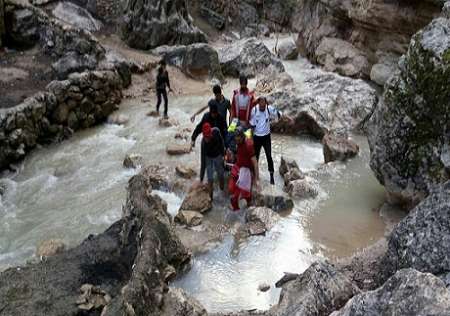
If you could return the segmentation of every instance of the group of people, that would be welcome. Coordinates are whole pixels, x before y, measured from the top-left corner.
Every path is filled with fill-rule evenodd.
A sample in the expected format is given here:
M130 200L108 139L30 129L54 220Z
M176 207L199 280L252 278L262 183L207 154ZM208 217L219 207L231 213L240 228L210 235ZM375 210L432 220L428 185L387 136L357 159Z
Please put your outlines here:
M248 79L244 76L239 77L240 87L234 91L231 102L223 95L221 87L217 85L213 87L214 98L210 99L207 105L201 108L190 118L194 123L196 116L208 109L192 133L191 143L194 148L196 140L201 133L203 137L201 143L201 160L200 181L203 183L206 172L208 189L212 198L213 196L214 173L218 177L220 190L225 190L225 169L230 170L228 189L231 196L231 203L233 210L239 210L239 201L244 200L249 206L252 196L252 188L259 190L260 179L258 162L262 148L264 149L267 160L270 177L270 183L274 186L274 165L272 157L271 138L271 132L270 125L273 120L281 118L281 113L267 102L265 97L255 97L255 93L248 88ZM161 63L157 78L157 111L159 111L162 95L165 103L165 117L167 117L167 88L171 90L167 71L165 67L165 63Z

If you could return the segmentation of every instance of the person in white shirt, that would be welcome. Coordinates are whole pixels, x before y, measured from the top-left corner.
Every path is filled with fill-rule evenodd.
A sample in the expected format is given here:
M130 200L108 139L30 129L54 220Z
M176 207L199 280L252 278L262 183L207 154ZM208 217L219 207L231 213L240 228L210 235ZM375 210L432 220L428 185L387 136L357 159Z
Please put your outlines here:
M266 97L260 97L257 101L257 106L253 107L251 111L250 122L253 132L253 138L256 158L259 162L259 157L261 152L261 148L264 148L267 160L270 177L270 183L274 186L274 165L272 157L271 140L271 135L270 124L273 119L279 119L281 116L281 112L280 112L272 106L268 104Z

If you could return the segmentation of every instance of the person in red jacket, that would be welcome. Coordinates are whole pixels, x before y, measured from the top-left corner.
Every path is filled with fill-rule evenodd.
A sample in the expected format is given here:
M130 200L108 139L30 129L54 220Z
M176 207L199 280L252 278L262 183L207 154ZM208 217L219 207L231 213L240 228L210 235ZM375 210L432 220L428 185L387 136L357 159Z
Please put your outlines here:
M250 127L249 123L251 111L253 107L256 103L255 99L254 92L249 90L247 86L248 82L247 77L241 75L240 80L240 89L234 91L232 101L231 108L230 123L234 118L238 118L240 122L240 125L246 128Z
M246 138L244 132L244 128L241 126L236 129L235 139L237 147L236 161L232 168L228 186L231 197L231 205L234 211L238 211L240 209L239 204L239 200L244 199L250 206L252 195L252 187L254 186L259 189L259 174L258 163L255 154L255 152L252 138Z

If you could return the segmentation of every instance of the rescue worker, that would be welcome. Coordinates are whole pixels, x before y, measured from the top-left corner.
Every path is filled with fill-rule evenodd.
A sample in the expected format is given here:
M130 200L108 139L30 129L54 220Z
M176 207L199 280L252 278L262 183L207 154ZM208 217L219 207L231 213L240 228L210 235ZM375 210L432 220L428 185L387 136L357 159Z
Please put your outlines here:
M254 92L249 90L248 86L248 80L246 76L241 76L239 80L240 80L240 88L234 91L232 100L231 109L230 122L235 118L239 119L240 126L243 126L245 129L250 127L249 123L251 111L255 103Z

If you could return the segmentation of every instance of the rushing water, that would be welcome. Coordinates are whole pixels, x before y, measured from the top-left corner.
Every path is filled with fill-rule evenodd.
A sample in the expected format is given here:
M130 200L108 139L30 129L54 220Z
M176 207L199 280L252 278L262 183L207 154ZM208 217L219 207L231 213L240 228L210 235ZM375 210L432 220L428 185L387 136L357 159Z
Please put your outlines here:
M194 257L191 269L171 285L182 288L195 297L211 311L229 311L258 308L267 309L278 300L279 291L272 286L270 291L262 293L257 290L259 284L263 282L273 285L285 272L302 272L318 257L344 257L372 243L384 234L385 224L377 211L384 199L383 188L377 183L368 166L369 152L365 137L355 137L361 148L360 155L346 163L323 164L322 145L316 141L305 137L293 137L274 135L273 144L276 167L282 155L294 159L303 170L317 173L321 191L317 199L296 202L294 210L288 214L265 236L242 238L236 233L243 220L243 214L232 216L225 206L226 202L222 196L207 216L213 221L226 221L234 227L221 243L208 252ZM122 160L128 152L142 154L147 162L160 162L173 167L180 163L196 166L199 157L198 146L194 152L180 157L168 157L165 153L166 143L173 142L175 133L187 127L193 127L189 120L190 114L209 99L209 95L194 96L171 96L170 101L170 115L181 123L179 127L160 128L156 119L147 117L148 103L139 98L124 100L119 111L130 118L125 126L107 124L80 132L66 141L36 150L27 157L16 174L5 174L0 181L0 186L6 189L0 200L0 269L20 264L33 257L36 245L43 240L58 238L70 246L76 245L90 233L99 233L120 217L127 181L137 170L122 168ZM312 67L304 60L284 63L298 84L303 81L300 69ZM158 192L168 203L170 213L175 216L182 198L172 193ZM269 186L265 158L263 154L261 170L266 190L282 191L282 179L277 175L275 188ZM225 88L226 95L230 95L237 82L232 80Z

